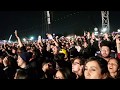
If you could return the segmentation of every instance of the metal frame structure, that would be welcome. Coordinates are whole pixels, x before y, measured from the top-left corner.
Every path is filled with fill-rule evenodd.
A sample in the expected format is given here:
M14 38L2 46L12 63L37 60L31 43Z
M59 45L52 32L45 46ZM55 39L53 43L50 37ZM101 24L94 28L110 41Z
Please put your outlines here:
M101 33L104 33L102 34L106 33L110 33L110 29L109 18L109 11L101 11L102 21L102 28Z
M45 19L45 21L46 33L50 33L50 23L51 25L50 18L50 12L48 11L44 11Z

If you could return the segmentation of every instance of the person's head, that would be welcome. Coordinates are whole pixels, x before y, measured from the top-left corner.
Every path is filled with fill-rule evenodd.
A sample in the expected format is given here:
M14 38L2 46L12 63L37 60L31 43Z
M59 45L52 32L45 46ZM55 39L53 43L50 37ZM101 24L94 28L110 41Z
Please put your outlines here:
M54 55L58 54L59 50L57 46L53 45L55 46L51 46L53 47L51 48L53 52Z
M57 53L59 54L55 55L54 60L57 61L59 60L62 61L66 58L64 58L65 56L65 54L61 53Z
M17 50L17 54L23 53L22 52L22 51L20 47L18 47Z
M108 67L109 73L117 73L120 69L120 64L119 60L118 60L115 58L110 58L110 60L108 62Z
M18 55L17 63L19 67L23 67L23 65L27 65L32 57L32 53L30 52L22 52L22 53Z
M88 43L85 41L83 45L84 48L88 47Z
M79 54L76 48L74 47L73 47L69 49L70 57L70 58L74 58L78 56L79 56Z
M26 44L26 49L28 52L31 48L31 45L29 44L27 46Z
M45 73L47 70L53 69L53 66L51 62L43 62L42 65L42 69Z
M70 48L70 43L66 42L65 46L67 49Z
M105 33L104 36L105 40L106 39L109 37L108 33Z
M108 73L107 62L107 61L102 58L98 57L91 57L85 62L84 73L85 79L103 79L107 78Z
M53 74L54 75L56 70L55 69L55 62L51 61L53 60L45 59L42 63L42 70L45 75L46 78L51 79L53 78Z
M14 58L10 56L6 56L3 60L6 62L7 66L11 66L15 68L16 66L17 68L17 63L15 59Z
M55 75L54 79L65 79L61 71L58 70Z
M110 57L111 50L110 45L111 44L107 41L102 41L101 46L100 44L101 49L100 47L101 55L103 58L107 58Z
M65 55L64 58L67 58L68 56L68 54L66 50L64 49L62 49L58 52L64 54Z
M83 75L83 70L84 60L81 58L77 57L73 59L72 66L72 72L79 75L79 76Z
M61 68L58 70L57 71L55 75L54 79L71 79L72 78L71 74L72 76L71 70L69 68L65 67L66 68Z
M14 55L17 51L17 48L16 47L12 47L12 52Z
M103 58L106 58L110 56L110 48L107 46L102 46L101 49L101 54Z

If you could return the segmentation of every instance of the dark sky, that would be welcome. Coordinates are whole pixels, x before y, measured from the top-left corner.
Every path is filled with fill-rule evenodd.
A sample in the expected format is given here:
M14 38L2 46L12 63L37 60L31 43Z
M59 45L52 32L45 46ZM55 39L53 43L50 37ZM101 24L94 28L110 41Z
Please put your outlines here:
M17 29L18 31L19 36L22 38L26 36L27 37L33 35L37 36L45 33L42 32L45 30L44 27L44 15L43 11L0 11L0 39L8 39L11 34L13 35L12 39L15 39L14 34L14 30ZM52 33L63 34L71 34L73 33L78 34L82 34L83 31L93 31L95 26L96 27L101 28L102 24L101 13L100 11L51 11L51 22L50 29ZM120 12L118 11L110 11L109 14L110 26L110 30L113 31L113 30L116 31L119 27L120 29L120 22L119 24L120 18Z

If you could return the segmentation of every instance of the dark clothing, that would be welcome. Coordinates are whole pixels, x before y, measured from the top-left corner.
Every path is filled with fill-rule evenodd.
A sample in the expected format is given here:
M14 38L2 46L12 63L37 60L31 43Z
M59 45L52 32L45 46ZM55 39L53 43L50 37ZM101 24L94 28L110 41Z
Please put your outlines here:
M117 53L117 56L119 60L120 58L120 53Z
M0 67L0 79L7 79L7 77L3 69Z
M95 53L92 48L93 47L89 46L85 48L82 48L79 54L79 56L81 56L86 59L89 59L87 58L91 57L95 55Z
M21 70L22 70L27 73L28 77L28 79L37 79L36 76L36 70L35 69L30 66L32 65L28 65L24 68L17 68Z
M85 79L84 75L83 75L78 78L79 79Z
M14 79L14 76L16 72L16 68L11 66L8 66L4 68L4 71L8 79Z

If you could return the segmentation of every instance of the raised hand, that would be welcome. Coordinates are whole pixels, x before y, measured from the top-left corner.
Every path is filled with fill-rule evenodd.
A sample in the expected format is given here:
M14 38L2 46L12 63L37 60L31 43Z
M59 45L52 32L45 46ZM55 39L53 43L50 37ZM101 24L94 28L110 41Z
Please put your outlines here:
M53 39L52 35L50 34L46 34L48 38L49 39Z
M9 62L6 56L3 60L3 64L5 67L8 66Z
M16 29L15 32L14 32L16 37L18 37L18 34Z
M120 38L116 38L116 44L120 44Z
M14 31L16 32L14 32L17 39L20 47L24 46L23 45L18 35L17 30Z
M36 42L41 43L42 39L41 41L41 36L38 36L38 41Z

